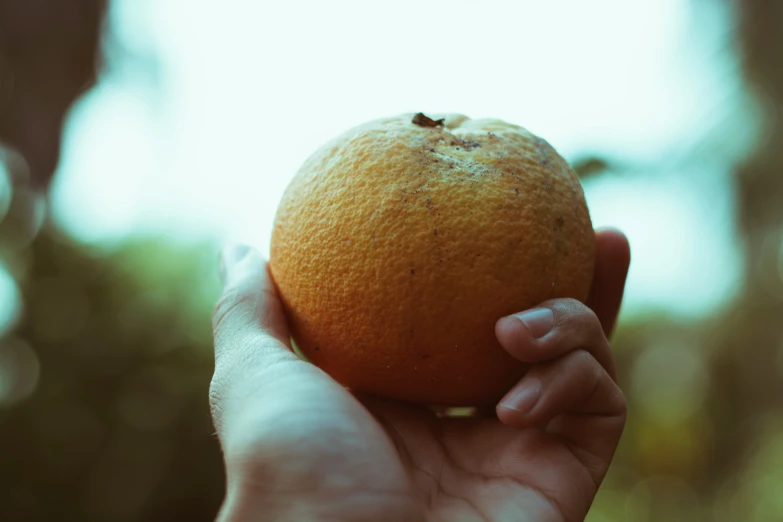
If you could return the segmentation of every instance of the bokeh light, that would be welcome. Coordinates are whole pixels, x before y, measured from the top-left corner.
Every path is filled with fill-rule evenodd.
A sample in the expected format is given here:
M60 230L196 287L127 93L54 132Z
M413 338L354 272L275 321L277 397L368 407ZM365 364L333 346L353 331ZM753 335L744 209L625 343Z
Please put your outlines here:
M21 314L21 297L16 282L8 272L4 266L0 265L0 338L6 335L16 324Z
M37 386L40 373L40 365L36 354L28 344L21 340L10 338L0 343L0 406L9 406L26 398L32 394Z
M635 366L629 378L636 403L643 410L643 414L652 420L666 424L675 424L680 423L700 410L703 406L709 390L709 376L705 361L698 348L681 341L663 339L646 346L635 362Z
M10 206L12 198L12 185L9 172L6 165L2 148L0 148L0 221L2 221L6 216Z

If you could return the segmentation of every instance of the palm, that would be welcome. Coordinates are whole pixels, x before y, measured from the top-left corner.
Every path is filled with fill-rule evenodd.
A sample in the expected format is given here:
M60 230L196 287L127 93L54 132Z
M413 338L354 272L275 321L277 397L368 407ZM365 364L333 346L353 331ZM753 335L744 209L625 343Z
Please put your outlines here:
M597 488L596 481L568 445L541 430L535 429L520 431L501 424L497 419L437 419L423 412L400 413L389 425L400 442L396 447L412 478L414 490L418 492L430 520L528 520L541 522L575 520L586 513Z
M310 432L320 434L316 440L310 436L300 454L309 461L326 463L327 469L317 470L335 476L343 474L362 477L358 488L385 497L383 512L405 512L415 503L417 511L425 513L426 520L449 521L495 520L553 522L580 520L587 511L606 467L600 464L597 470L582 455L589 454L554 432L564 419L554 419L548 429L517 430L504 425L496 418L441 418L425 408L367 398L361 403L322 374L312 375L310 367L301 367L302 386L310 389L308 395L317 399L309 406L298 404L305 417L302 422ZM619 431L622 427L623 418L608 419L598 417L591 422L602 424L612 422ZM317 415L325 396L329 398L331 415ZM595 426L596 430L605 430L607 426ZM351 513L343 512L347 520Z

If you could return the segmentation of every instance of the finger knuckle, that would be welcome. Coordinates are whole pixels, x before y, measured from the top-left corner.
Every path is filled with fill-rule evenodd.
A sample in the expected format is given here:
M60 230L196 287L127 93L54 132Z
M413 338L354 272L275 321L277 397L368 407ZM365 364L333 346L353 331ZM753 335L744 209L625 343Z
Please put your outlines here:
M592 327L594 323L600 327L600 324L596 315L593 310L577 299L571 298L563 298L548 302L556 316L556 323L562 325L573 325L582 327L587 326Z
M580 310L587 307L581 302L577 299L568 297L570 298L563 298L561 301L563 307L572 310Z
M215 366L208 390L210 410L215 426L219 431L221 425L226 398L232 386L244 379L243 373L247 368L255 365L254 355L259 349L263 350L266 339L254 334L249 334L233 338L230 343L230 349L216 351Z
M626 398L624 394L623 393L619 393L618 406L618 410L623 417L627 417L628 407L628 403Z
M224 386L221 378L220 378L216 372L210 383L208 397L209 395L209 402L210 410L214 426L219 431L222 423Z
M598 382L603 378L605 371L600 364L591 353L583 349L579 349L571 352L571 361L573 365L579 368L579 372L584 376L585 380L594 383Z
M548 302L551 307L561 315L568 316L576 315L582 312L586 307L582 302L574 298L567 297L569 298L561 298L552 300Z
M627 399L625 395L620 387L615 385L613 388L612 399L612 403L619 416L626 417L628 409L628 404Z
M579 349L572 352L572 357L577 365L591 372L596 372L601 369L601 368L597 361L591 353L583 349Z
M561 315L561 323L563 327L570 331L575 338L574 342L593 345L605 338L599 319L593 311L582 304L579 309L574 309L569 313Z
M217 331L228 318L238 315L248 308L248 305L252 303L253 297L246 292L236 289L228 289L219 299L212 313L212 320L213 330Z

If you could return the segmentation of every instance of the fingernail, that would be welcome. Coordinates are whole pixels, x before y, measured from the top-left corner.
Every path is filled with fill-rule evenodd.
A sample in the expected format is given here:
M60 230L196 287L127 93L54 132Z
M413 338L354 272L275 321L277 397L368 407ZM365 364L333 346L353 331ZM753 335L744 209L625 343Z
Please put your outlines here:
M533 337L537 339L542 337L551 331L554 325L554 314L550 308L538 308L515 315L515 317L523 323Z
M537 379L533 378L518 387L513 389L501 400L500 407L516 411L522 413L527 413L535 406L539 399L541 390L541 382Z
M226 247L223 249L219 257L219 267L221 279L225 283L227 272L228 270L246 256L250 251L250 247L246 245L238 244Z

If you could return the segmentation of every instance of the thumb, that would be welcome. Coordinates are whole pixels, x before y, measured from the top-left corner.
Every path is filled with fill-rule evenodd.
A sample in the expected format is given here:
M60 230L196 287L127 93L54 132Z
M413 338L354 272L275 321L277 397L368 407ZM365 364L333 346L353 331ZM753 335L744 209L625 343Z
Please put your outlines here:
M215 368L210 388L210 403L214 422L219 434L223 439L226 422L230 412L242 412L246 406L244 401L259 394L259 377L266 373L274 364L287 360L299 360L290 348L288 327L276 288L269 274L266 263L258 252L246 246L235 246L225 250L221 257L221 271L224 283L224 289L213 314L213 330L215 354Z
M273 338L289 347L289 331L277 290L269 274L267 265L259 252L245 245L236 245L225 249L221 254L220 266L224 289L214 311L212 324L215 344L216 358L220 358L237 340L260 336Z

